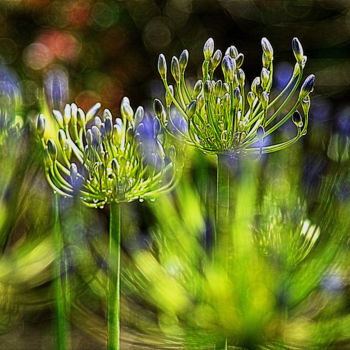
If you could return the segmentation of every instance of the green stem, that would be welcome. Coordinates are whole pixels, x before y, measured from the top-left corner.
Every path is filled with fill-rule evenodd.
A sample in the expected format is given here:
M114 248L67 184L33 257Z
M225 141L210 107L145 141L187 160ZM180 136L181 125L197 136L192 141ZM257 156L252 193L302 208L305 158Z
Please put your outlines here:
M54 263L54 269L55 277L54 281L55 301L55 319L56 337L55 341L57 350L64 350L68 349L68 328L66 315L65 294L61 276L62 275L61 266L61 260L63 245L63 241L61 233L59 218L58 195L56 192L53 199L53 214L54 222L53 231L54 241L56 252L57 257Z
M220 256L223 260L224 265L228 270L231 249L232 251L232 241L230 231L230 194L231 190L230 185L230 180L231 176L227 156L222 154L217 154L217 192L216 215L216 236L214 242L214 246L215 252L220 254ZM225 345L220 344L216 344L216 349L227 349L227 338L223 341Z
M214 242L214 246L217 247L218 242L222 242L223 236L227 230L229 213L230 191L230 174L228 166L226 162L226 156L218 153L217 158L217 191L216 214L216 236Z
M121 233L121 218L120 205L113 201L110 206L110 215L109 238L109 264L108 287L108 341L107 350L120 350L120 255Z

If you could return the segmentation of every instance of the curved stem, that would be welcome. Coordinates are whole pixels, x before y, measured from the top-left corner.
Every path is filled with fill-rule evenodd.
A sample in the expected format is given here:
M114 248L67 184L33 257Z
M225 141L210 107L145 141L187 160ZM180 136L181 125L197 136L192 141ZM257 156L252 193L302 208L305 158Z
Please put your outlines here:
M112 202L110 206L110 215L109 238L109 256L108 291L108 341L107 350L120 350L120 254L121 232L121 220L120 203Z
M56 338L55 340L56 350L68 350L68 327L66 317L66 302L65 295L61 277L62 273L61 268L62 267L61 260L63 245L63 240L62 238L59 220L58 195L59 194L55 193L53 199L53 216L54 222L53 231L53 235L56 252L57 257L54 263L54 269L55 277L54 281L55 303L55 318Z

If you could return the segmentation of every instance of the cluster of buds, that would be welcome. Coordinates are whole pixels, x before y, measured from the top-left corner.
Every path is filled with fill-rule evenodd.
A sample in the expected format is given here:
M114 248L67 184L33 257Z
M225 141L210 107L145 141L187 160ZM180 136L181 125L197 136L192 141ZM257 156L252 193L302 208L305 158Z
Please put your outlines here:
M195 83L193 87L189 87L185 80L185 70L188 65L189 52L185 49L178 58L174 56L171 61L171 73L175 81L175 85L169 85L167 81L167 63L163 54L159 55L158 70L166 90L165 101L165 107L158 98L154 102L155 113L166 128L176 131L187 143L195 146L207 153L222 154L222 153L257 152L269 153L283 149L295 142L307 132L308 116L310 105L310 93L313 89L315 77L311 75L306 78L297 94L297 90L301 82L306 59L304 55L302 46L298 39L294 38L292 42L292 47L296 62L291 78L285 88L273 99L269 99L273 80L273 49L269 41L265 37L261 41L263 53L262 58L263 67L260 75L253 80L250 86L250 92L246 87L245 74L241 67L245 56L234 46L230 46L223 55L220 50L214 50L214 42L211 38L206 41L203 49L204 57L202 68L203 77ZM264 145L264 138L270 135L291 118L297 130L295 136L281 143L270 145ZM174 106L187 123L187 130L177 127L173 120L171 111ZM224 80L214 80L215 70L221 65ZM293 105L289 104L293 99Z
M52 139L45 140L45 118L41 113L37 120L37 130L45 150L45 171L47 179L54 191L69 198L78 192L85 205L93 207L103 207L106 203L117 202L128 202L137 199L141 200L154 197L159 193L172 188L177 177L174 164L175 151L171 148L167 157L159 137L160 128L154 128L152 135L152 148L149 153L143 142L142 132L151 121L155 125L159 125L157 118L146 116L142 107L138 107L135 113L130 105L128 98L123 98L121 106L121 118L114 119L110 111L106 108L100 117L98 114L101 106L98 102L86 113L74 104L66 104L63 115L59 110L54 110L53 114L58 125L58 144ZM146 157L151 152L151 157Z

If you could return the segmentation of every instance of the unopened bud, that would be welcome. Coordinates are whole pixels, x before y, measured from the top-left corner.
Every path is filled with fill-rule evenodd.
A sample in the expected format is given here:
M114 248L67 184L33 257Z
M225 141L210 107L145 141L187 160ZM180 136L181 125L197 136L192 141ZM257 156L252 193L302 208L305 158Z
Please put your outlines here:
M218 96L221 94L222 88L222 82L223 81L219 80L215 83L214 88L214 94Z
M122 100L121 105L121 114L124 120L128 120L128 121L132 122L134 113L133 114L133 110L130 105L129 100L129 99L124 97Z
M233 102L236 107L239 103L241 96L240 88L238 87L237 86L234 90L234 98Z
M66 135L64 131L65 130L60 129L58 133L58 137L59 141L60 144L62 149L64 149L66 142Z
M238 55L239 54L237 49L236 47L232 45L233 46L231 46L226 50L225 55L229 55L232 59L235 59Z
M225 56L222 61L222 68L224 76L226 81L231 82L234 80L234 75L236 67L235 61L229 56Z
M251 89L254 93L255 95L259 95L258 91L258 87L261 86L261 81L259 77L255 77L251 85Z
M241 52L235 59L237 68L240 68L242 65L244 60L244 56Z
M45 118L43 114L40 114L37 119L36 127L38 135L42 138L44 134L45 130L45 125L46 123Z
M247 98L247 99L249 106L252 106L253 102L254 103L256 96L251 90L249 93L248 91Z
M242 70L241 68L237 70L237 76L238 82L241 87L243 87L245 83L245 74L243 70L243 68Z
M92 106L86 114L86 122L90 121L98 112L101 107L101 103L96 103L96 104Z
M296 128L302 128L303 126L303 122L300 112L296 110L293 114L292 119L293 123L298 127Z
M54 140L50 139L49 139L47 143L47 147L49 155L50 155L51 159L55 160L57 157L57 148L55 143Z
M134 119L135 117L135 123L136 125L140 123L143 120L145 112L144 114L144 108L141 106L140 106L136 109Z
M261 77L261 84L263 88L267 87L269 80L270 76L270 72L266 68L262 68Z
M203 88L203 84L202 80L198 80L195 84L193 90L193 98L195 99L199 95Z
M96 146L101 144L101 133L99 129L95 126L92 126L91 130L93 138L93 142Z
M83 128L85 127L85 115L82 109L80 108L78 108L77 117L77 121L79 126Z
M182 73L184 72L187 66L189 58L189 53L187 49L183 50L179 57L179 63L180 69Z
M77 118L78 108L76 104L74 103L72 103L71 106L71 121L73 125L76 125L77 123Z
M197 110L200 111L201 111L201 110L203 107L205 103L205 100L203 95L202 93L198 96L197 101Z
M263 52L267 57L268 59L272 60L273 56L273 50L272 46L267 38L263 37L265 38L262 38L261 43Z
M162 54L160 54L158 60L158 71L162 79L165 80L166 78L167 70L167 66L165 56Z
M105 133L108 137L109 136L112 134L113 128L113 122L111 117L109 116L108 115L105 119L104 126L105 124Z
M86 142L88 146L91 146L93 142L93 136L91 130L92 129L88 129L86 133Z
M174 56L171 61L171 72L173 76L176 83L179 83L180 79L180 68L178 59Z
M189 104L187 108L186 113L189 119L192 118L192 117L196 111L197 105L197 103L195 99L194 101L193 101Z
M63 120L65 125L68 125L70 121L71 117L71 106L68 104L66 104L64 110Z
M261 105L264 110L267 108L269 100L269 93L265 91L263 91L261 95L260 102L261 100Z
M52 110L54 111L52 112L54 116L56 121L60 128L63 128L64 127L63 122L63 117L60 111L56 110Z
M220 63L220 62L222 58L222 54L221 50L216 50L213 56L212 57L210 63L211 61L211 69L214 70L217 68Z
M159 99L155 99L153 105L154 111L159 120L160 120L165 123L167 115L166 116L166 111L162 103Z
M304 56L303 48L299 40L295 36L292 41L292 47L294 55L298 64L301 65L303 64L303 60Z
M303 99L309 95L313 90L314 85L315 81L315 77L312 73L312 75L309 75L305 80L301 88L301 90L299 96L300 99Z
M209 38L204 45L203 50L204 57L206 61L209 61L212 56L214 52L214 40L211 38Z

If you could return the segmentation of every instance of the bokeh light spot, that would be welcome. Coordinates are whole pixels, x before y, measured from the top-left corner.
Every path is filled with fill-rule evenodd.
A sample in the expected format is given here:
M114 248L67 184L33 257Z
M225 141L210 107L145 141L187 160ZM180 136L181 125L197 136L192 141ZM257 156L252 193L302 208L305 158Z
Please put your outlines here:
M150 20L147 24L144 29L143 36L144 43L147 48L151 50L158 51L166 47L170 44L172 39L172 35L169 27L166 21L169 21L165 18L159 17L155 17Z

